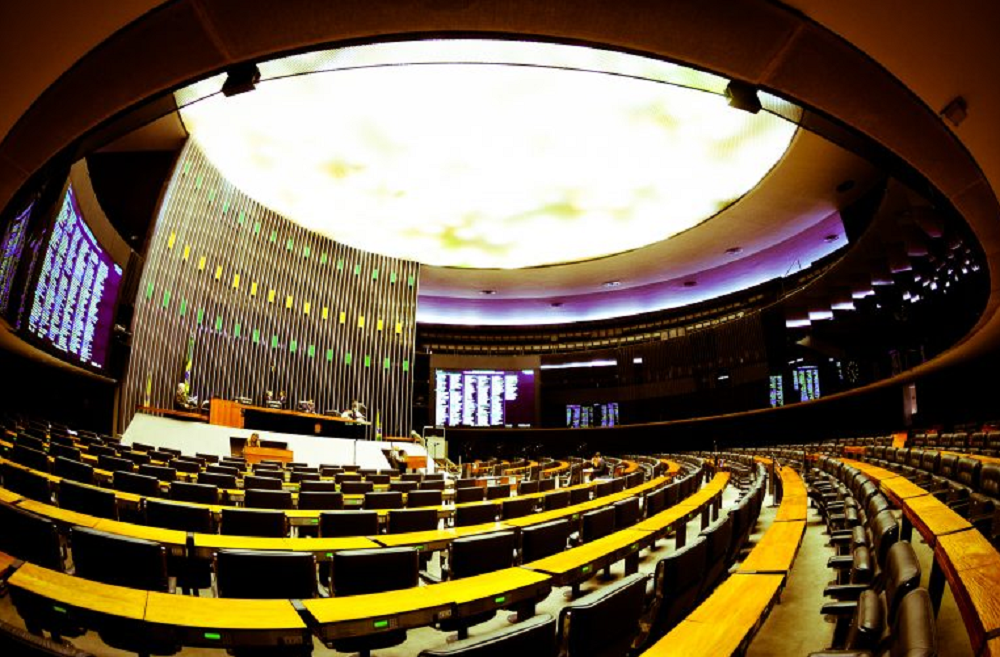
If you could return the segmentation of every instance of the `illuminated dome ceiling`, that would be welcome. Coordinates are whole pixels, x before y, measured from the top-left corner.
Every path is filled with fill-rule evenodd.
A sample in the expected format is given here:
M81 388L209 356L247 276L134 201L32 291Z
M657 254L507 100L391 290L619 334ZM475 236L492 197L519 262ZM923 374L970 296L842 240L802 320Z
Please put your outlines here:
M468 40L438 40L366 45L297 55L259 64L261 79L254 91L230 97L220 94L225 74L207 79L175 93L184 125L212 163L238 188L272 210L314 231L359 249L422 262L418 321L438 323L537 324L591 320L678 307L755 285L804 267L845 244L838 209L877 177L865 161L798 127L800 108L762 92L763 112L752 114L729 107L724 96L727 79L670 63L607 50L533 42ZM855 192L839 195L833 189L846 178L858 182Z
M206 155L232 183L264 205L307 228L357 248L436 266L509 269L580 261L636 249L692 228L733 203L758 183L785 153L797 125L767 111L755 115L730 108L719 92L726 80L660 61L580 47L521 42L427 41L363 46L296 57L262 66L263 81L254 92L231 97L217 94L181 109L183 121Z

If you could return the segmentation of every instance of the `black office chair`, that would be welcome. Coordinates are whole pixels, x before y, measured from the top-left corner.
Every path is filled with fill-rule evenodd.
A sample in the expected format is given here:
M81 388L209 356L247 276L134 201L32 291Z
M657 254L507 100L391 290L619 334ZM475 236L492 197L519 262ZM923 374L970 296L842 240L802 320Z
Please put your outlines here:
M543 497L544 510L547 511L568 507L570 500L570 492L568 491L562 490L549 493Z
M57 494L60 508L80 513L114 520L118 520L118 512L115 494L110 491L82 485L68 480L63 480L58 484Z
M2 463L0 469L3 473L4 486L9 490L30 499L48 504L52 504L52 495L49 480L39 474L15 466L9 463Z
M129 472L135 471L136 467L131 460L114 456L104 455L99 455L97 469L113 472L119 470Z
M179 459L175 459L169 462L169 467L173 468L176 472L180 472L188 474L196 474L200 472L201 468L199 464L189 460Z
M14 444L41 452L45 452L45 439L27 434L21 432L14 440Z
M572 505L580 504L590 500L591 490L590 488L575 488L570 490L570 500L569 504Z
M220 461L220 457L216 455L209 454L203 453L196 453L194 457L198 458L207 463L217 463Z
M419 573L418 552L411 548L384 548L335 552L332 561L333 569L332 590L335 597L357 595L417 587ZM407 633L387 626L374 633L365 636L331 641L329 646L335 650L349 653L360 652L363 657L370 657L370 651L399 645L406 640Z
M41 472L49 473L50 469L50 464L47 456L44 451L33 449L22 444L15 444L8 457L12 461L31 469Z
M341 493L334 491L307 491L299 492L298 501L298 508L301 510L338 510L343 508L343 497Z
M53 521L20 508L0 503L0 525L3 529L0 533L0 551L16 558L47 568L59 571L63 571L63 562L61 544L58 529Z
M159 481L155 477L128 472L120 471L113 472L113 486L115 490L139 495L147 498L160 497L163 495L159 485Z
M176 480L176 471L173 467L144 464L139 466L139 474L154 477L159 481L172 482Z
M522 517L533 513L538 503L537 498L515 498L511 499L505 499L502 503L501 517L504 519L512 519Z
M475 504L468 506L459 506L455 508L454 525L457 527L476 525L497 522L498 506L493 503L485 503L483 504Z
M393 534L420 531L431 531L438 528L438 510L434 508L423 508L419 509L393 509L388 512L388 533Z
M644 499L643 512L644 516L648 518L654 516L666 507L666 489L662 488L654 492L647 494Z
M541 614L512 626L484 635L458 641L442 647L422 650L417 657L508 657L512 655L530 655L534 657L555 657L555 632L556 622L550 615Z
M372 536L378 534L379 528L379 517L377 511L365 510L341 510L320 513L320 536L327 537Z
M436 490L443 491L445 488L445 481L442 479L429 479L425 477L419 484L418 490Z
M49 451L49 456L54 458L61 457L74 461L79 462L81 461L81 453L79 449L71 445L66 445L54 442L50 444Z
M342 494L356 495L361 494L366 495L372 493L374 490L374 486L371 482L359 481L345 481L340 484Z
M474 486L472 487L457 488L456 491L455 504L461 504L485 501L486 487Z
M316 559L312 553L301 552L237 550L224 549L217 552L215 558L216 584L219 598L264 599L308 599L317 597Z
M586 543L610 534L614 532L616 527L616 515L615 510L611 507L605 507L581 514L581 531L580 538L581 542Z
M292 492L283 490L270 490L254 489L245 489L244 503L244 507L248 508L263 509L293 509Z
M194 533L216 533L216 524L210 508L203 506L195 506L156 499L147 499L145 503L145 523L150 526ZM177 586L189 594L197 589L205 589L211 586L212 560L195 557L193 553L189 555L184 554L178 555L168 554L168 571L177 578Z
M496 571L514 566L517 537L512 530L455 539L448 547L448 574L450 579L459 579ZM444 631L457 631L459 640L468 638L468 628L488 621L496 615L496 608L441 621L438 628Z
M376 485L388 485L391 478L389 474L369 473L371 474L365 474L365 480L370 482Z
M93 467L79 461L71 460L61 456L57 456L52 463L52 474L61 478L70 480L89 485L93 485L95 481L94 476Z
M215 472L206 472L198 473L197 483L213 485L224 490L232 490L237 488L237 478L235 475Z
M518 494L520 495L533 494L539 492L539 483L537 480L533 481L522 480L518 486Z
M339 490L335 482L329 481L303 480L300 484L300 491L307 492L336 492Z
M293 483L301 483L307 481L320 481L321 479L319 472L314 472L302 470L295 470L290 475L290 481Z
M442 491L434 490L419 490L408 493L406 503L407 508L434 507L440 507L443 503Z
M371 492L365 493L363 507L366 509L403 509L403 504L402 493L386 491L388 492Z
M415 481L391 481L389 484L389 491L394 492L407 493L419 489L419 483Z
M506 499L511 497L511 486L508 484L489 486L486 489L486 498L489 500Z
M131 461L137 465L149 464L151 459L149 455L145 452L129 451L127 450L120 453L121 457Z
M288 532L286 515L281 511L275 510L243 509L224 507L222 510L221 533L225 535L251 536L281 538L286 537Z
M234 477L239 477L241 470L240 468L233 465L217 464L208 464L205 469L206 473L211 473L232 475Z
M594 486L594 498L604 497L613 493L614 485L612 481L608 480L600 481Z
M653 636L656 637L668 631L687 616L697 603L703 590L703 577L706 573L708 553L707 539L703 536L698 536L695 540L658 561L655 569L653 593L654 597L652 612Z
M560 519L523 528L521 532L521 563L528 563L565 550L572 527L570 520L566 519Z
M219 504L219 490L217 486L208 484L202 484L176 481L171 484L170 491L170 498L176 501L216 505Z
M615 502L613 506L616 516L616 527L620 529L629 527L635 524L640 519L640 501L638 497L633 497L628 499Z
M243 481L243 485L244 489L273 490L278 491L282 490L282 480L272 477L256 475L247 475Z
M564 607L560 612L559 625L559 638L560 652L577 657L596 657L606 655L627 655L640 629L639 622L645 602L647 574L637 573L582 597Z
M113 585L163 592L169 592L169 583L166 559L166 548L155 542L112 534L77 526L70 529L70 541L75 573L80 577Z

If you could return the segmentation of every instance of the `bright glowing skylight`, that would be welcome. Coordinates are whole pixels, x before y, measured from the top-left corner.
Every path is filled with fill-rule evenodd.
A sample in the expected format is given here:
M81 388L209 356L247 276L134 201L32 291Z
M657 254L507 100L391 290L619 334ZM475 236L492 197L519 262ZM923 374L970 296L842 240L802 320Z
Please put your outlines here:
M578 261L626 251L668 238L709 218L753 188L782 156L795 133L795 124L765 111L755 115L730 108L719 92L726 82L715 76L640 57L571 46L515 42L431 41L374 45L303 55L261 65L264 80L254 91L229 98L217 94L190 102L220 88L221 78L203 82L177 94L185 124L207 156L233 184L269 208L306 227L354 247L433 265L481 268L514 268Z

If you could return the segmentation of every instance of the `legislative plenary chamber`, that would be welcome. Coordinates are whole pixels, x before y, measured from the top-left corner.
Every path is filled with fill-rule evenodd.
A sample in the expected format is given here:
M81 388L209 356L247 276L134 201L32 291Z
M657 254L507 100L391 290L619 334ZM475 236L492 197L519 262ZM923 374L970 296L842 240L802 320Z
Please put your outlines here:
M1000 85L1000 4L985 2L706 0L532 2L525 0L240 0L146 0L73 3L43 1L0 6L0 640L0 657L152 656L695 657L1000 657Z

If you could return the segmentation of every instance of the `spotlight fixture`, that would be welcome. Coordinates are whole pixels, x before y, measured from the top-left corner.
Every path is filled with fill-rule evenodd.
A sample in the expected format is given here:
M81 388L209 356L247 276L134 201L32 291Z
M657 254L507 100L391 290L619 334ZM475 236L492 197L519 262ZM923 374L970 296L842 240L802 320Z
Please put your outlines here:
M617 280L610 280L601 284L605 288L613 288L621 286L621 281Z
M743 248L739 246L735 246L727 249L726 249L725 253L731 255L735 255L741 253L743 250Z
M967 117L967 103L963 97L958 96L951 100L945 108L939 113L956 127L960 125Z
M696 280L688 280L683 282L683 286L687 288L691 288L697 286L697 283L698 284Z
M494 289L484 289L480 291L481 296L482 295L494 295L498 292Z
M555 302L550 303L551 308L558 308L563 306L563 302L559 301Z
M830 243L837 241L840 235L831 233L827 235L823 238L825 242Z
M839 193L845 193L850 190L854 188L856 184L853 179L847 179L836 186L836 191Z
M224 96L228 97L252 91L261 78L261 74L256 64L250 62L236 65L229 69L227 73L227 77L222 87L222 92Z
M725 90L725 96L730 106L753 114L758 113L762 108L758 95L758 90L756 86L748 83L735 80L730 81Z

